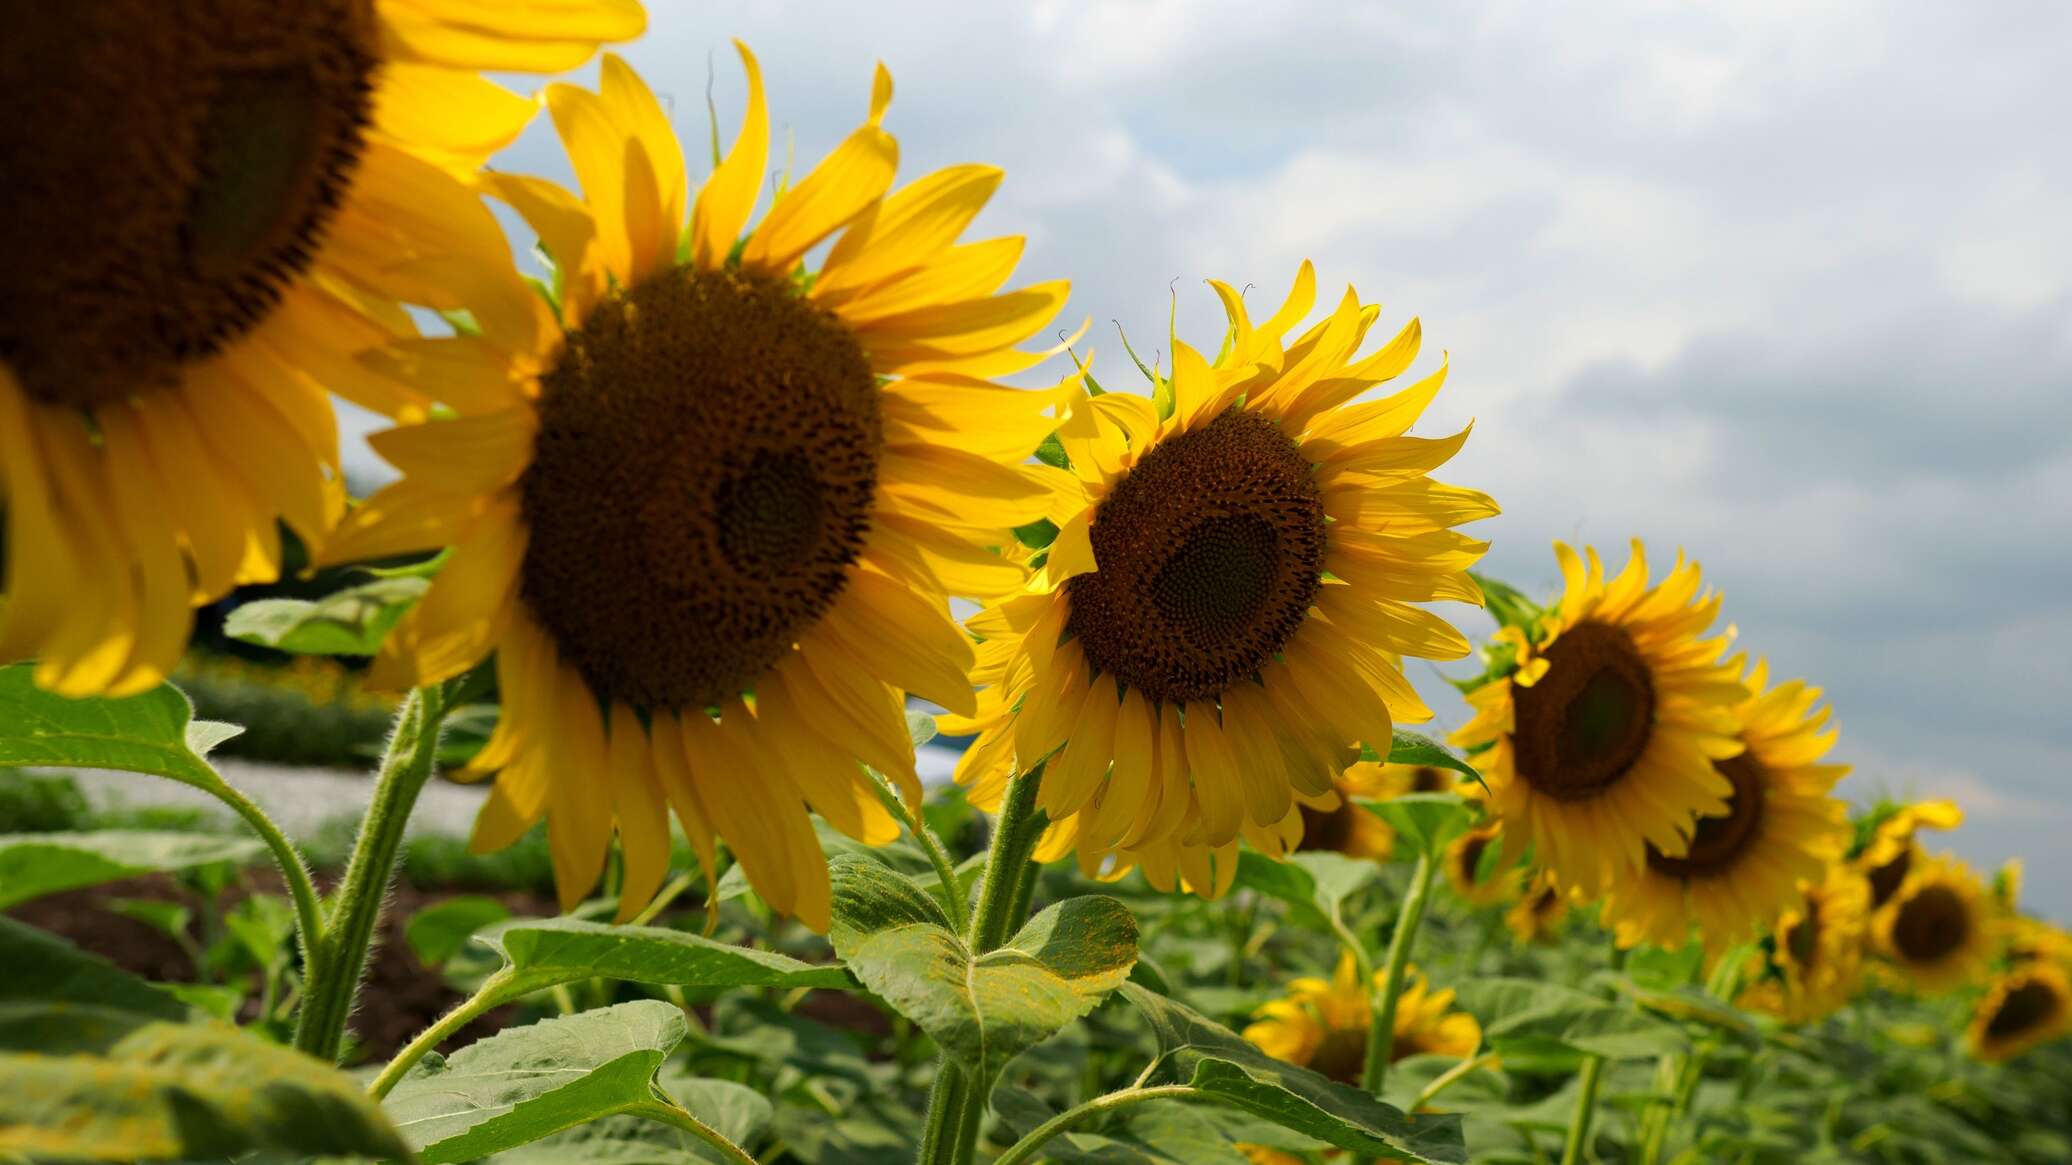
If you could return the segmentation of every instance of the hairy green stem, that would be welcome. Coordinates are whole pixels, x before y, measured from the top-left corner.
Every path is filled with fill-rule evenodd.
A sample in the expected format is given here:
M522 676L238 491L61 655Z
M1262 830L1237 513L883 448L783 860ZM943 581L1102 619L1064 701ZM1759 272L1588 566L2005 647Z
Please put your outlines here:
M627 1114L664 1123L689 1133L718 1151L724 1158L739 1165L756 1165L754 1158L741 1147L691 1113L673 1104L655 1100L626 1109Z
M474 993L417 1035L388 1062L368 1088L369 1095L377 1100L386 1096L414 1064L466 1025L521 992L513 990L516 976L510 967L505 967L490 975Z
M226 781L220 781L216 788L206 789L231 808L253 828L271 852L289 890L296 914L297 928L306 982L322 976L331 955L320 898L315 889L311 873L301 853L267 814L254 802ZM193 962L198 971L205 973L205 960L197 958Z
M1167 1085L1147 1088L1128 1088L1089 1100L1050 1119L1022 1138L993 1161L991 1165L1016 1165L1031 1160L1044 1143L1091 1116L1132 1105L1160 1099L1190 1099L1202 1095L1198 1089L1188 1085Z
M1015 901L1028 901L1022 894L1024 875L1046 819L1035 805L1043 768L1041 764L1011 779L1000 806L976 903L965 937L972 954L982 954L1001 946L1014 922ZM975 1146L978 1124L992 1080L982 1079L944 1057L940 1063L925 1122L919 1165L967 1165Z
M1420 855L1413 870L1410 886L1401 906L1386 957L1384 982L1370 1003L1370 1025L1362 1083L1366 1091L1379 1096L1385 1080L1393 1049L1395 1022L1398 1002L1417 931L1420 927L1437 865L1428 851Z
M445 710L443 689L433 685L412 690L397 713L397 722L378 771L373 794L332 911L326 937L326 957L309 982L297 1021L296 1048L325 1061L337 1061L411 810L434 769L438 739Z
M922 815L911 806L885 778L873 773L873 783L882 802L897 817L920 846L934 870L942 887L942 898L953 929L961 934L967 926L966 903L955 874L955 864L940 840L928 827Z

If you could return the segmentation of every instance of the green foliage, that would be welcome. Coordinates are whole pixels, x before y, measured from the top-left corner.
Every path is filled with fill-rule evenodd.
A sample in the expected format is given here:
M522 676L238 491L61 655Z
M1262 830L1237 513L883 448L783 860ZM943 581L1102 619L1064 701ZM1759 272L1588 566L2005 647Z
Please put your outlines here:
M1368 800L1359 802L1366 810L1379 816L1419 852L1435 855L1451 841L1474 826L1477 812L1460 797L1453 794L1424 793L1405 795L1384 800Z
M657 985L721 987L848 988L851 982L841 967L809 964L782 954L715 941L696 934L653 927L614 926L571 918L517 921L489 930L480 937L505 960L505 968L519 985L513 992L598 977Z
M951 927L940 906L914 883L876 862L846 857L834 863L834 921L829 940L860 981L924 1031L956 1062L969 1066L980 1081L991 1081L1006 1061L1092 1009L1126 978L1137 954L1137 928L1126 907L1112 898L1093 896L1070 899L1038 913L999 949L976 954Z
M474 895L458 895L419 910L405 924L405 938L414 953L427 967L443 964L461 951L471 937L483 928L509 919L510 911L495 899Z
M422 577L401 576L384 578L339 590L316 600L284 598L259 599L239 606L225 619L224 633L233 639L293 654L370 656L376 653L387 633L422 596L430 584Z
M43 691L32 684L32 665L20 664L0 668L0 767L29 765L119 769L167 777L214 793L224 788L222 780L204 759L212 749L240 731L235 725L192 720L192 707L185 696L169 684L126 698L73 700Z
M355 1081L322 1063L256 1038L227 1024L194 1016L180 1000L48 936L0 919L0 1080L0 1156L127 1161L226 1158L253 1151L305 1155L356 1155L388 1159L406 1157L408 1149Z
M687 1032L682 1011L659 1001L641 1001L588 1011L506 1030L442 1059L427 1059L405 1076L383 1104L387 1115L427 1165L472 1160L525 1144L601 1117L649 1108L656 1103L653 1078Z
M110 830L87 833L43 833L0 836L0 909L51 893L132 877L142 873L183 869L216 862L250 864L266 852L263 844L248 838L182 833Z
M1268 1056L1233 1032L1181 1004L1134 984L1127 984L1120 992L1142 1014L1157 1038L1163 1069L1207 1095L1271 1122L1354 1152L1404 1160L1451 1163L1468 1161L1457 1118L1410 1116L1356 1089Z

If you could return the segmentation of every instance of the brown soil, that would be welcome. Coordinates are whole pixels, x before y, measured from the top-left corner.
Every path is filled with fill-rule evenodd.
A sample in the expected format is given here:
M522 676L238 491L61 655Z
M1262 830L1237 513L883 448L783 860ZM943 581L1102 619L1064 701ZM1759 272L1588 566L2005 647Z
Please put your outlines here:
M198 908L194 893L166 875L151 875L43 897L5 912L12 918L55 934L140 976L162 982L195 982L195 969L180 945L151 926L106 909L101 903L118 898L167 900ZM350 1029L368 1060L384 1060L463 997L446 986L439 969L424 967L404 939L404 925L418 910L455 895L398 885L391 894ZM514 1009L506 1007L474 1020L441 1047L449 1051L498 1031L513 1017ZM537 894L515 891L490 894L518 916L544 917L559 913L552 900ZM282 893L277 874L249 874L247 886L233 887L223 894L220 908L226 910L252 892ZM258 981L254 971L246 1011L256 1010Z

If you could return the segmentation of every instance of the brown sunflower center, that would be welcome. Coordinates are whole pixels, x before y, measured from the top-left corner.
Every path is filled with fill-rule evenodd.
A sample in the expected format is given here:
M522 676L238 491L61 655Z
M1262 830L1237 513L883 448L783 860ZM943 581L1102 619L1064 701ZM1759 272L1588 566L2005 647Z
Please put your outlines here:
M1786 930L1784 941L1786 952L1793 963L1804 969L1811 969L1818 954L1821 930L1820 903L1818 899L1809 897L1805 905L1803 916Z
M1892 945L1905 959L1916 962L1934 962L1961 948L1968 939L1971 923L1969 910L1964 900L1955 890L1943 885L1928 885L1900 905L1891 930Z
M1490 836L1478 833L1466 837L1456 852L1459 865L1459 874L1464 884L1475 885L1479 882L1480 864L1491 840Z
M217 354L264 318L319 248L361 155L378 57L372 0L212 0L95 0L91 2L9 3L0 12L0 91L9 112L0 122L0 151L8 170L0 189L0 252L9 259L9 277L0 283L0 355L33 396L48 403L88 407L177 382L182 365Z
M1681 857L1667 857L1650 844L1647 848L1648 867L1666 876L1686 879L1721 873L1735 867L1760 833L1766 802L1765 775L1760 763L1745 753L1713 762L1716 770L1733 784L1727 814L1698 818L1687 854Z
M1867 878L1870 888L1870 904L1873 909L1889 901L1903 883L1911 868L1914 847L1909 843L1891 860L1869 871Z
M1449 792L1451 783L1447 776L1442 770L1429 766L1419 766L1412 772L1411 791L1420 794Z
M1353 839L1358 815L1366 811L1344 796L1340 796L1338 808L1328 810L1319 809L1299 804L1303 830L1298 850L1310 852L1344 852Z
M1232 684L1257 674L1299 627L1318 590L1325 557L1325 515L1310 463L1275 423L1255 414L1232 409L1201 429L1167 440L1142 457L1098 508L1090 533L1097 570L1070 580L1068 633L1078 637L1091 665L1155 700L1178 703L1213 698Z
M1367 1032L1364 1028L1330 1029L1322 1039L1308 1066L1311 1070L1329 1078L1348 1084L1357 1083L1363 1075L1366 1055Z
M1561 633L1543 654L1549 666L1536 684L1515 690L1515 748L1519 774L1538 792L1562 801L1588 800L1617 784L1644 753L1651 735L1656 703L1649 666L1623 627L1585 620Z
M1985 1031L1989 1037L1999 1039L2015 1036L2042 1025L2050 1020L2063 1002L2057 991L2045 982L2028 981L2008 991L1988 1021Z
M646 708L708 707L748 689L836 599L865 542L883 442L877 381L856 339L835 318L776 281L733 273L675 269L608 298L594 309L541 379L540 426L533 462L520 483L529 541L521 571L521 595L562 654L601 697Z

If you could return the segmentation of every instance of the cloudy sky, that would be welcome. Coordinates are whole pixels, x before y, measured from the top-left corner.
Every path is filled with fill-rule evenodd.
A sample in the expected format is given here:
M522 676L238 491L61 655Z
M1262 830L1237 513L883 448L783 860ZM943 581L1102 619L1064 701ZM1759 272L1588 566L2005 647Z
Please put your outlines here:
M2050 110L2072 108L2072 10L2060 5L1825 4L1623 5L1289 3L755 4L650 0L653 31L625 54L670 101L687 142L704 140L708 82L728 135L738 122L743 84L727 38L744 36L761 56L776 124L794 135L803 169L861 120L875 58L893 69L904 175L963 160L1001 164L1009 178L980 226L1028 236L1027 277L1073 279L1072 318L1092 317L1100 371L1123 382L1118 321L1145 355L1163 346L1169 289L1178 293L1181 334L1213 346L1220 318L1203 278L1255 285L1252 302L1278 302L1301 259L1314 258L1328 299L1347 282L1386 306L1380 331L1421 316L1430 368L1449 350L1453 369L1431 431L1474 419L1474 436L1443 477L1492 492L1506 512L1483 526L1490 572L1542 593L1556 582L1551 539L1590 541L1621 560L1628 537L1700 557L1748 647L1826 686L1840 719L1852 794L1954 795L1971 811L1954 847L1980 865L2025 856L2031 908L2072 918L2072 439L2072 155ZM500 165L566 175L550 134L536 129Z

